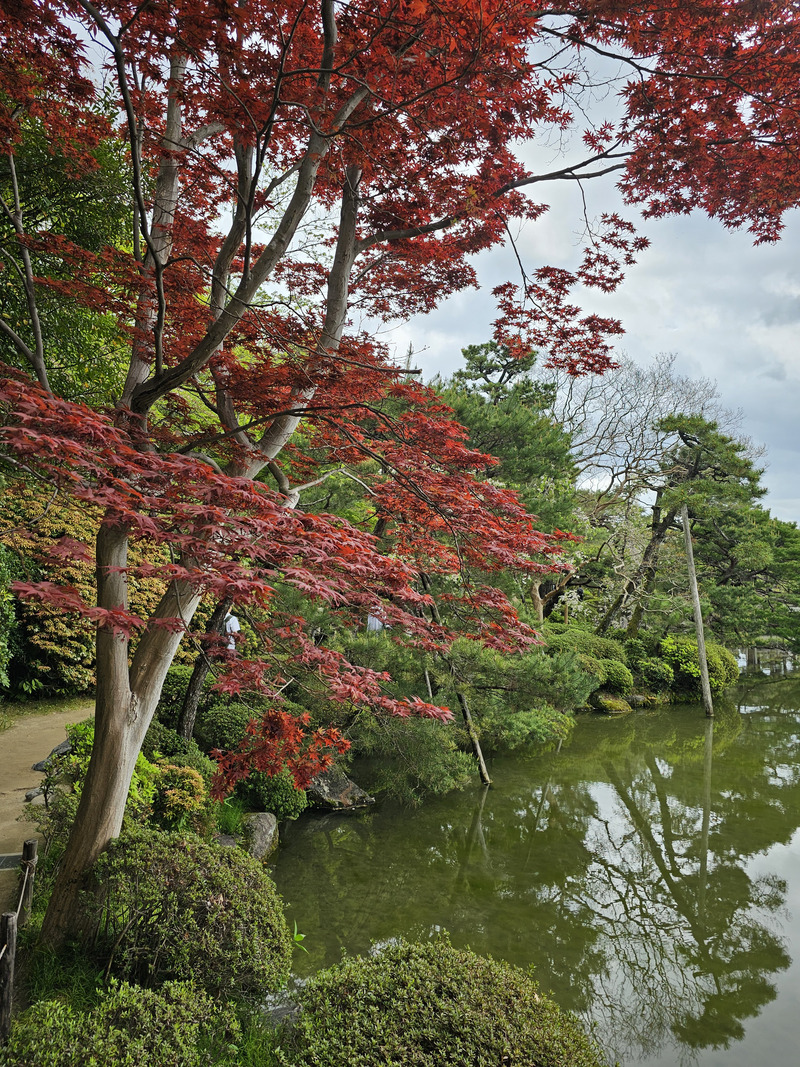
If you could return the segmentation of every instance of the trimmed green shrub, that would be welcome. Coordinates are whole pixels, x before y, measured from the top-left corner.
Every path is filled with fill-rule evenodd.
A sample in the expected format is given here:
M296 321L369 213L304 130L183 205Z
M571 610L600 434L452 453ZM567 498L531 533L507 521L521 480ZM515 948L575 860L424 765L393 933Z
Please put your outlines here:
M278 775L270 776L261 772L252 772L241 789L246 801L251 808L273 813L278 820L295 819L308 807L306 792L296 787L292 774L285 768Z
M625 650L621 643L608 638L601 637L582 629L569 627L565 632L558 634L546 633L544 637L550 652L567 652L571 651L603 660L617 660L624 663L625 659Z
M80 1012L59 1000L40 1001L14 1020L7 1048L0 1055L0 1062L6 1067L76 1067L80 1065L147 1065L151 1067L206 1067L210 1063L223 1067L237 1063L236 1047L241 1037L240 1025L225 1005L218 1005L205 993L184 982L166 983L159 992L113 981L93 1010Z
M195 729L195 735L200 746L206 751L235 749L245 736L246 728L251 719L260 717L249 707L241 703L226 703L218 701L211 704L199 713Z
M698 697L701 691L699 654L696 640L686 636L669 635L660 642L660 654L674 670L674 689L683 695L694 698ZM724 647L710 641L706 643L707 660L710 686L712 693L718 694L738 680L739 668L735 657Z
M348 959L309 980L298 995L303 1012L282 1043L283 1062L291 1067L387 1067L465 1067L601 1067L601 1056L573 1016L563 1012L539 990L529 973L508 964L454 949L446 939L424 944L392 943L372 957Z
M153 762L160 757L166 757L172 762L184 767L190 767L200 772L208 785L216 769L216 763L205 754L193 739L187 741L175 731L155 718L149 727L142 746L142 753L149 761Z
M590 700L591 706L598 711L610 715L623 715L631 713L633 709L629 703L622 697L613 695L606 692L596 692L591 695Z
M152 818L157 825L169 830L200 829L211 817L208 794L202 775L193 768L166 763L159 763L157 768Z
M600 662L605 675L603 684L608 689L617 694L627 694L633 691L633 674L625 664L616 659L602 659Z
M579 654L578 659L582 670L589 678L593 680L593 689L597 689L605 682L606 674L604 666L604 662L592 656L585 654Z
M117 838L95 864L94 873L102 892L93 906L94 895L88 895L88 907L94 907L98 949L117 976L149 987L189 975L211 994L255 998L282 987L288 977L293 942L275 886L260 863L239 849L208 844L194 837L136 827Z
M653 657L644 657L637 663L636 670L646 687L657 692L669 690L674 682L674 671L667 661Z
M630 638L624 641L624 649L627 663L629 667L636 669L639 663L647 657L647 650L643 641L638 638Z

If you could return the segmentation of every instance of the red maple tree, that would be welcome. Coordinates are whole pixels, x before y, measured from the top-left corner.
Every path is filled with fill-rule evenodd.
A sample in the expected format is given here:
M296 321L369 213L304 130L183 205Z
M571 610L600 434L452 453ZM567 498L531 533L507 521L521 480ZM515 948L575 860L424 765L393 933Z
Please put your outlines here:
M60 941L77 914L82 874L119 827L132 769L175 651L204 594L273 609L269 640L325 675L333 693L392 711L443 714L431 706L403 707L385 696L380 679L315 646L300 619L282 618L274 597L275 578L356 614L379 599L413 640L447 643L448 633L420 616L419 562L448 574L479 561L482 569L550 566L554 544L537 532L514 498L480 476L488 461L471 453L445 411L352 322L406 316L476 282L470 258L545 211L526 191L549 181L580 181L618 170L628 199L656 215L700 205L729 225L748 223L757 239L775 239L783 212L797 202L797 22L793 4L710 0L529 5L521 0L386 0L376 3L294 0L15 0L0 11L0 148L3 154L3 270L19 292L24 314L0 316L8 369L1 390L4 459L13 467L105 511L96 542L97 601L87 605L69 588L31 583L18 592L85 614L97 622L97 707L94 751L75 826L44 927L45 939ZM588 232L583 260L575 270L543 266L498 289L497 339L521 354L537 347L553 363L579 374L606 369L618 323L578 310L578 287L613 288L643 245L627 220L609 215ZM126 145L132 225L130 245L93 249L28 210L21 161L32 130L75 183L99 166L97 147L110 140ZM41 308L44 294L115 319L125 382L102 411L84 405ZM543 174L530 173L515 153L520 142L570 126L589 55L614 55L627 70L623 118L586 131L584 157ZM394 526L391 557L371 532L298 508L304 487L367 456L376 464L374 522ZM152 618L138 618L127 609L128 545L135 540L169 547L172 562L157 566L166 591ZM463 626L478 639L525 643L531 637L501 596L468 588ZM228 684L275 689L282 683L266 661L237 663ZM275 718L266 733L298 759L304 745ZM114 101L100 108L101 83Z

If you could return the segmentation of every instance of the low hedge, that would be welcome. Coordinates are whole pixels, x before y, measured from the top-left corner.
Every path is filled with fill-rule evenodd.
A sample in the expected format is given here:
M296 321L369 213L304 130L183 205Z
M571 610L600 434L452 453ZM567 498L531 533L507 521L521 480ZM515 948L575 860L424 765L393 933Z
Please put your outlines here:
M528 972L510 965L453 948L445 938L423 944L393 942L371 957L350 959L315 976L300 990L301 1015L282 1038L282 1062L293 1067L448 1067L601 1067L601 1053L584 1033L575 1017L562 1011L540 991Z
M7 1046L0 1053L0 1063L5 1067L77 1067L81 1065L147 1065L153 1067L227 1067L237 1065L236 1047L241 1035L240 1027L230 1011L190 984L181 982L167 983L159 992L113 981L96 1006L88 1011L79 1011L60 1000L39 1001L14 1021Z

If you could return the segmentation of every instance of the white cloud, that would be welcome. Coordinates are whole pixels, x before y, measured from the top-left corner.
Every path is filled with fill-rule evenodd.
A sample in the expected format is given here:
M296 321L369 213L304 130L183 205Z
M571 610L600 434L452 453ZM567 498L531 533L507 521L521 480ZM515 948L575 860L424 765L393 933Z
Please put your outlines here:
M653 242L615 294L584 293L584 307L622 320L626 333L618 346L639 363L648 364L657 352L675 352L678 372L717 380L724 405L743 410L742 432L766 446L769 469L764 481L770 490L765 502L779 518L800 522L800 441L797 430L800 393L800 267L795 253L800 235L800 214L790 218L782 242L754 247L748 233L727 231L714 220L697 215L652 221L640 227ZM457 366L461 347L489 339L496 314L490 292L499 281L519 276L514 255L508 248L483 255L477 261L482 290L453 296L432 314L417 317L397 330L394 339L400 353L411 343L427 376L450 372ZM521 235L517 247L531 268L547 263L574 266L579 242L580 208L575 189L557 189L551 212ZM595 213L618 208L616 192L598 185L592 194L588 209Z

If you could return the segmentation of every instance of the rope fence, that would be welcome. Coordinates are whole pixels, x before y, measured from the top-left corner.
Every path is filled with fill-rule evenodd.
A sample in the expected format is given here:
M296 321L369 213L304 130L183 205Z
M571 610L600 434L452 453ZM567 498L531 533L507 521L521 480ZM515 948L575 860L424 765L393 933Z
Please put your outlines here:
M4 913L0 919L0 941L3 945L0 949L0 1044L4 1044L8 1038L11 1022L16 954L17 931L26 925L30 917L35 870L37 862L38 842L35 838L24 842L20 871L21 876L18 903L15 911Z

